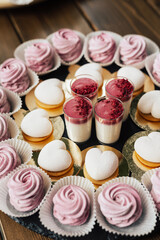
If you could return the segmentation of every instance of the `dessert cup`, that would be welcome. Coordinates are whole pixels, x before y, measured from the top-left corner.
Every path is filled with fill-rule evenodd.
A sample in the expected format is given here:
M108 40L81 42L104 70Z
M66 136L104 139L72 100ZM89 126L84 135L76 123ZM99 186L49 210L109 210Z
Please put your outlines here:
M106 96L110 98L111 97L117 98L122 101L124 109L123 121L125 121L126 120L128 116L130 111L130 107L132 99L133 91L134 91L134 87L131 81L124 77L116 77L118 78L113 78L106 82L105 89Z
M70 98L64 103L63 108L66 126L68 136L71 140L75 142L80 143L87 141L90 137L91 135L92 117L92 113L93 109L91 100L87 98L83 97L75 96Z
M115 98L109 98L103 97L99 99L98 99L97 103L96 103L94 108L95 120L96 131L96 135L99 141L105 144L110 144L115 142L119 139L122 123L122 122L124 111L123 105L121 101ZM114 108L113 109L113 110L110 109ZM115 116L112 115L114 114Z

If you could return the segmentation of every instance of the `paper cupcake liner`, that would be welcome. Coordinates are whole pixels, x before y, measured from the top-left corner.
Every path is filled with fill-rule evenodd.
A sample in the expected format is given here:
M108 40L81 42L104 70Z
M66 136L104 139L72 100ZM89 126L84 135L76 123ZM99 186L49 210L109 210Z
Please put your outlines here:
M84 56L87 61L91 63L95 63L94 62L89 56L88 49L88 41L94 36L98 35L103 32L109 34L114 40L116 44L116 49L117 49L120 42L122 38L122 36L116 33L108 31L104 31L100 30L102 31L97 31L89 33L86 37L85 41L84 52ZM115 58L116 50L113 58L110 62L106 63L102 63L96 62L102 66L108 66L112 64L114 62Z
M32 39L34 40L30 40L23 43L16 48L14 52L14 56L17 58L21 60L26 64L24 54L24 50L29 46L35 43L40 42L45 42L48 40L42 39ZM37 74L40 76L47 74L53 71L54 71L59 68L60 64L60 59L56 52L54 50L54 67L51 69L47 71L43 72L38 72Z
M157 44L150 39L144 36L143 37L146 43L146 48L147 56L148 56L154 53L159 52L159 48L158 48ZM118 47L116 53L115 58L115 62L118 66L123 67L128 65L126 65L121 63L120 58L120 47ZM129 65L137 68L140 69L144 68L145 64L145 58L144 60L138 63L133 64ZM125 35L123 38L127 37L128 36L133 36L137 34L127 34L129 35Z
M21 99L18 95L18 94L7 89L1 86L0 87L0 88L4 90L7 96L7 98L11 106L11 111L8 113L4 113L10 116L19 111L22 105L22 103Z
M146 58L145 63L145 67L147 71L148 74L153 82L156 86L160 87L160 82L157 81L154 77L152 73L153 68L153 64L156 57L157 57L158 53L155 53L151 55Z
M82 44L82 51L79 57L74 60L70 62L66 62L62 59L60 57L61 61L62 64L67 66L72 65L78 62L82 57L84 53L84 49L85 35L78 31L74 30L73 31L80 37ZM47 39L50 43L50 45L51 43L53 47L52 38L54 33L53 33L51 34L47 37Z
M112 180L107 182L97 189L96 194L96 215L98 223L104 230L110 232L108 233L112 233L124 236L141 236L147 234L148 234L154 230L156 223L156 219L157 211L155 205L151 196L146 187L142 185L139 181L131 177L119 177L121 178L116 178ZM102 214L97 200L98 196L103 189L107 186L112 183L118 183L124 183L130 185L137 190L141 198L143 210L141 217L134 223L131 225L127 227L120 228L113 225L109 224L105 218Z
M10 135L10 138L17 138L19 134L19 129L17 125L13 119L9 116L5 114L0 114L0 116L3 116L7 121L8 125L8 129L10 133L11 137Z
M44 171L37 167L32 165L27 165L23 164L18 167L4 178L0 181L0 193L1 191L0 198L0 202L1 202L0 206L0 210L6 214L13 217L25 217L30 216L37 212L40 208L44 202L46 197L49 192L51 188L51 181L49 177ZM38 170L43 178L44 182L45 195L42 200L38 207L31 211L23 212L21 212L15 209L11 204L9 198L8 189L7 185L9 178L15 174L18 170L22 169L26 169L27 168L32 168Z
M45 202L43 206L41 208L39 213L39 217L42 224L49 230L53 231L58 234L63 236L72 237L83 236L87 234L92 231L93 228L95 223L95 204L94 191L94 187L92 183L88 180L82 177L78 176L72 176L68 177L65 177L56 182L51 191L47 197ZM60 188L64 186L69 184L76 185L84 189L88 194L90 198L91 202L91 212L89 218L86 223L80 226L74 226L64 225L62 224L57 220L53 217L53 203L52 201L53 197Z
M152 188L151 177L156 171L156 170L160 169L160 168L154 168L156 169L149 170L142 175L141 180L142 183L148 190L150 192ZM157 214L160 220L160 212L157 212Z

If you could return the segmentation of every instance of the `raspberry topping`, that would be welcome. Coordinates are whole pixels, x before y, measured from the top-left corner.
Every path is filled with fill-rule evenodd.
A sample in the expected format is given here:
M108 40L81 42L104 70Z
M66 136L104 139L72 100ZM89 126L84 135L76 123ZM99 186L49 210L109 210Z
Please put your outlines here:
M74 82L73 83L71 87L72 91L77 94L82 95L87 95L95 92L98 88L98 84L93 80L89 78L80 78L78 79Z

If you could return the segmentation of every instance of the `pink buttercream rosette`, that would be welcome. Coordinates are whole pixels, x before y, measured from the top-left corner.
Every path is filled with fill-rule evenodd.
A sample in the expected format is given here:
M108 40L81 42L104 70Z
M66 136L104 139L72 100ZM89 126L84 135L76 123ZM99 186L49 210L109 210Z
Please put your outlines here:
M131 177L120 177L114 179L107 182L97 189L96 194L96 215L98 223L104 230L115 234L129 236L141 236L147 234L148 234L154 230L156 223L156 217L157 213L155 205L150 194L146 188L137 180ZM101 192L108 186L112 184L116 184L117 183L122 184L126 184L134 188L138 193L141 199L142 213L140 217L136 222L131 224L130 226L122 227L118 227L114 225L113 225L106 220L101 211L100 206L98 202L98 197ZM124 198L124 202L128 203L127 196L127 191L125 197L125 191L123 196L120 198ZM126 210L126 215L124 215L124 220L127 221L128 213ZM121 211L120 208L119 211Z
M105 31L95 31L97 32L92 32L87 35L85 40L84 55L85 59L89 62L93 63L94 62L98 63L102 66L107 66L111 65L114 61L116 50L122 38L119 34L113 32Z
M58 30L58 31L51 34L47 37L48 41L53 45L57 52L60 57L62 64L67 65L67 66L75 64L82 58L84 50L84 46L85 36L81 32L69 29L64 29L66 28Z
M60 59L56 52L49 42L47 40L43 39L33 39L35 40L30 40L23 43L16 48L14 52L14 56L19 59L20 59L33 71L34 71L40 76L44 75L56 70L60 65Z
M160 87L160 53L155 53L151 55L146 58L145 63L145 67L148 73L148 74L152 80L155 85L159 87Z
M39 213L39 217L42 224L49 230L53 231L58 234L64 236L71 237L75 236L73 237L83 236L87 234L93 229L95 222L95 206L94 191L94 187L92 183L88 180L82 177L78 176L72 176L68 177L65 177L56 182L51 191L47 197L45 202L43 206L41 208ZM79 226L76 225L76 221L74 221L73 226L60 223L53 215L54 204L53 203L53 198L60 188L63 188L69 185L74 185L79 187L86 192L89 197L91 206L90 207L90 211L89 216L86 222L85 223L81 222L83 224ZM72 204L74 209L75 207L79 208L80 200L83 202L83 198L80 198L76 204L73 201ZM66 194L62 197L66 198L65 201L67 201L67 191ZM69 214L73 215L75 211L72 209L73 214L69 210ZM62 210L62 214L66 210ZM61 195L63 194L62 192Z
M1 190L0 199L1 204L0 206L0 210L9 215L9 216L18 217L25 217L30 216L37 212L43 204L48 193L49 193L51 186L51 180L47 174L41 169L35 166L31 165L27 165L23 164L18 167L4 178L0 181L0 192ZM20 184L17 190L16 189L16 184L14 187L14 182L15 180L18 184L23 183L25 187L28 183L28 186L25 192L27 191L28 192L26 196L27 197L33 192L35 195L35 189L38 188L38 183L34 177L35 176L31 176L31 178L25 180L23 176L19 175L25 173L26 170L32 169L36 171L41 175L43 179L44 189L44 193L43 197L37 207L32 210L24 211L24 209L16 210L14 206L11 204L10 200L10 196L12 196L12 192L11 190L10 195L9 197L8 187L9 185L13 186L14 191L13 194L17 195L18 197L23 197L23 188L20 188ZM17 177L14 177L10 183L9 182L13 175ZM20 170L20 174L17 175L17 174ZM16 194L19 192L20 196ZM24 198L25 200L25 195ZM23 208L23 203L22 206Z
M115 62L118 66L123 67L127 65L129 65L137 68L140 69L144 68L145 64L145 61L146 57L154 53L159 52L159 48L158 48L157 44L148 38L144 36L140 35L132 34L128 34L130 35L125 35L120 42L116 52L115 58Z

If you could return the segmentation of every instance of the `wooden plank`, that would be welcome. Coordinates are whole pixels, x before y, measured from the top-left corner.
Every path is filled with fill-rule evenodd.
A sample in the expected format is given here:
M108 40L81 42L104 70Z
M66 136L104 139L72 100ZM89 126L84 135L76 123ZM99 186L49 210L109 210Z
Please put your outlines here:
M44 38L53 32L61 28L69 28L81 31L85 34L91 31L91 29L86 22L72 1L68 1L62 0L64 1L52 1L44 3L32 7L22 8L20 12L19 9L14 9L9 11L10 16L13 23L18 33L23 41L36 38Z
M5 13L5 11L1 11L0 16L0 64L6 59L10 57L13 57L13 53L14 49L18 46L20 42L16 33L12 25L9 20L9 19Z
M87 20L91 23L95 30L99 29L103 29L116 32L122 35L133 33L141 34L146 36L150 38L158 44L160 44L159 18L158 14L155 14L155 10L144 0L138 1L140 0L129 1L131 0L104 0L82 1L80 0L76 3L86 17L87 15Z

